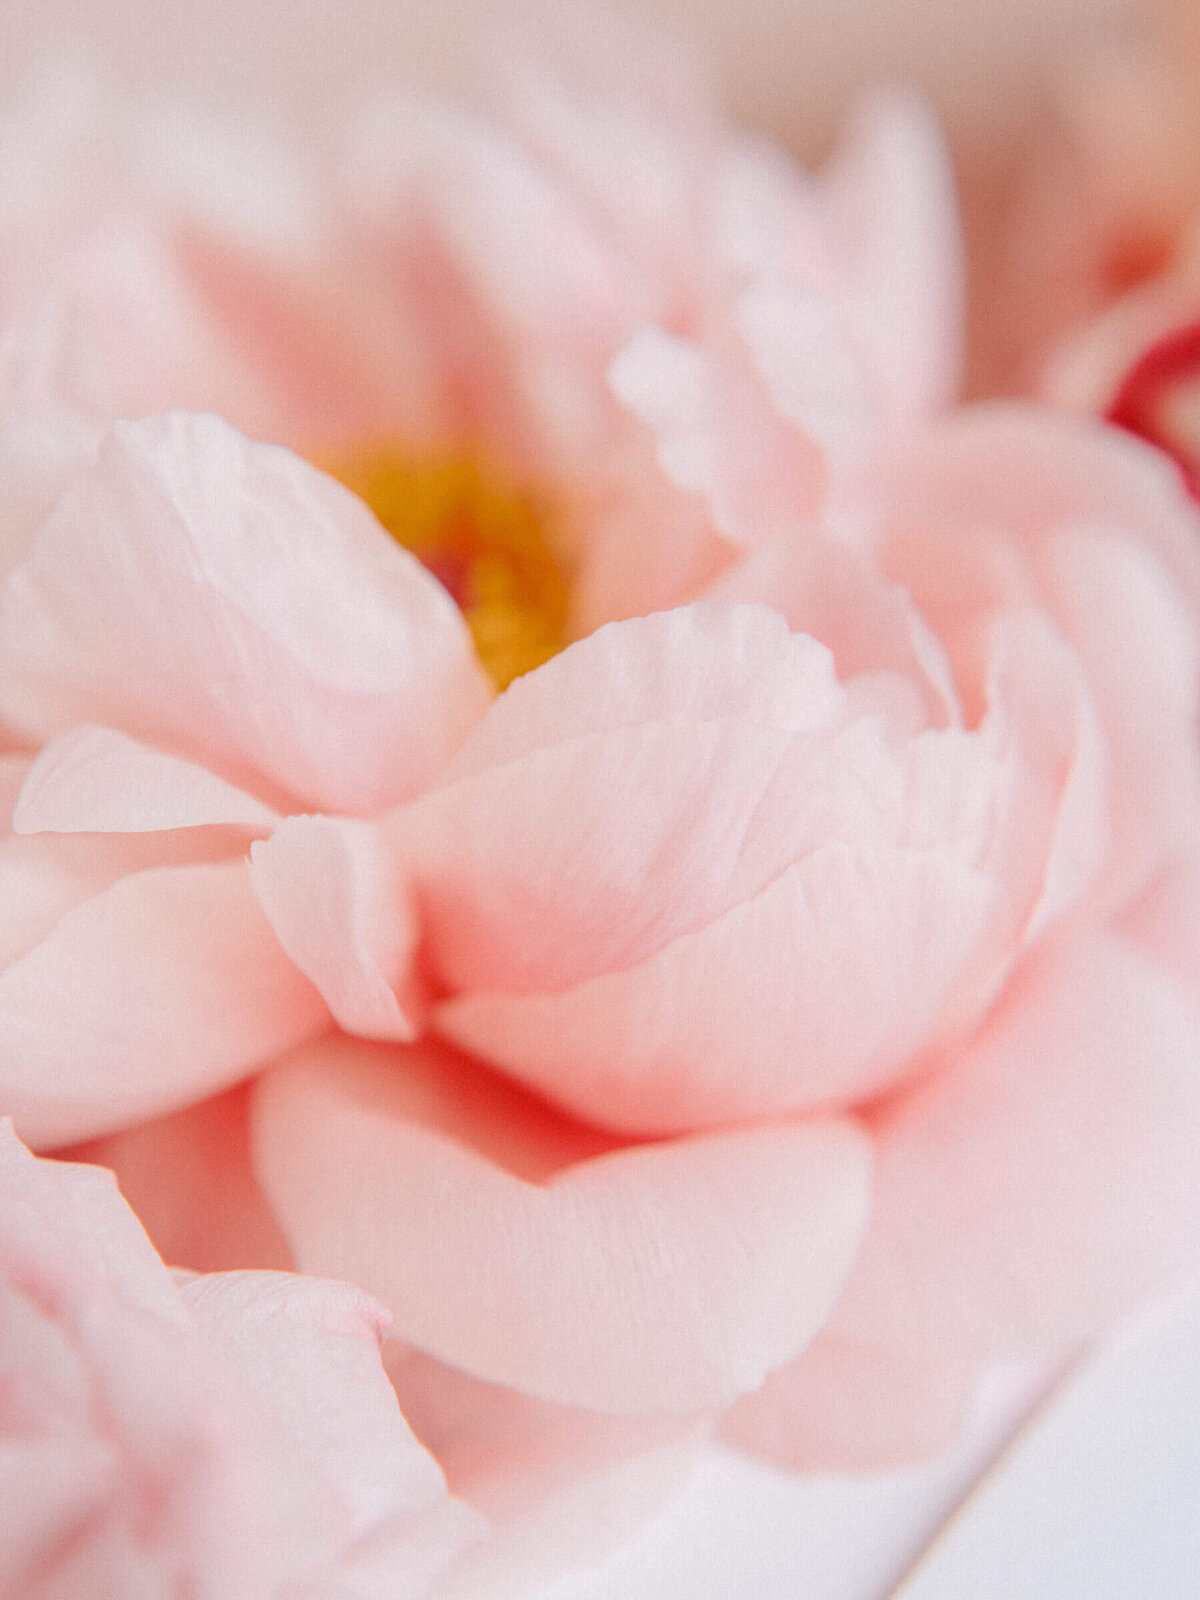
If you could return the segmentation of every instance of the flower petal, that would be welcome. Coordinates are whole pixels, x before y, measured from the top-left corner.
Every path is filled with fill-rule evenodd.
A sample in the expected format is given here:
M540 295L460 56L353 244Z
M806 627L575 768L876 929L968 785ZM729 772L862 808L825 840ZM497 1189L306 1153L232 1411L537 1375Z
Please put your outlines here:
M0 1192L3 1196L4 1236L1 1244L5 1280L24 1280L23 1289L50 1303L72 1294L72 1288L94 1294L97 1281L127 1303L178 1321L181 1315L174 1289L141 1225L122 1197L110 1171L72 1162L39 1160L28 1151L14 1133L10 1118L0 1119ZM35 1246L27 1253L22 1242Z
M953 398L959 383L964 312L963 259L953 172L934 118L920 99L901 90L876 91L860 105L857 122L822 179L837 220L847 254L853 319L883 381L899 421L918 421Z
M327 1013L316 994L283 953L250 892L244 864L236 863L150 869L132 874L67 912L39 944L0 974L0 1108L12 1114L24 1138L43 1146L104 1132L214 1092L319 1029Z
M884 1349L845 1336L837 1326L836 1319L795 1362L770 1375L760 1390L739 1399L721 1418L720 1435L743 1450L792 1471L831 1473L895 1468L946 1450L958 1439L969 1416L976 1386L974 1367L956 1364L941 1351Z
M738 905L698 933L686 934L638 965L600 976L562 993L525 995L474 992L446 1001L434 1015L438 1030L576 1113L627 1134L661 1134L855 1099L879 1088L917 1053L935 1027L993 906L992 886L951 848L879 850L835 843L814 851L755 898Z
M701 721L741 714L754 721L795 731L823 727L838 715L839 703L831 653L815 640L793 634L778 613L764 605L702 602L602 627L516 681L491 705L439 781L444 784L584 734L597 734L673 718Z
M351 1536L360 1536L385 1516L426 1509L445 1493L444 1480L436 1464L407 1428L380 1361L379 1344L390 1320L382 1307L349 1285L273 1272L230 1272L194 1278L181 1285L180 1297L202 1330L235 1361L285 1425L294 1443L313 1463L351 1512Z
M112 729L83 724L49 741L35 758L13 811L13 829L17 834L95 832L130 833L225 825L267 832L280 820L277 812L199 766L155 750Z
M419 933L404 887L396 883L396 865L385 850L382 836L365 825L341 818L290 817L270 838L251 847L250 879L254 891L284 950L321 994L335 1019L346 1031L370 1038L412 1041L423 1004L410 966Z
M579 1161L582 1131L557 1126L548 1112L433 1046L404 1050L332 1040L265 1076L256 1092L256 1152L261 1177L302 1264L357 1280L390 1306L398 1336L477 1376L541 1398L602 1411L695 1411L725 1404L803 1348L821 1324L852 1258L865 1215L869 1163L865 1141L852 1123L827 1118L620 1150ZM487 1145L518 1152L519 1169L498 1165Z
M59 1158L108 1168L115 1174L120 1190L146 1230L160 1256L171 1265L197 1272L224 1272L237 1269L290 1270L294 1264L284 1238L252 1171L249 1143L247 1085L243 1085L171 1114L54 1152Z
M1200 1257L1200 1196L1195 1179L1200 1150L1200 1017L1146 960L1120 941L1098 937L1031 956L978 1041L881 1111L875 1131L879 1156L877 1201L864 1250L835 1320L866 1342L936 1352L964 1361L1025 1356L1062 1348L1104 1326L1180 1267Z
M658 1414L625 1417L557 1405L479 1379L440 1363L423 1352L392 1342L385 1350L385 1363L406 1419L443 1468L452 1492L466 1499L496 1523L509 1523L550 1497L570 1480L597 1475L625 1460L695 1442L710 1431L711 1417Z
M1081 659L1108 745L1115 835L1108 875L1112 900L1137 889L1178 848L1200 801L1200 770L1194 742L1200 633L1200 524L1173 468L1160 453L1095 421L998 403L973 408L912 442L885 470L882 489L884 531L877 557L892 577L907 584L948 648L965 702L978 705L979 634L990 612L1015 603L1036 603L1049 614Z
M735 1443L798 1470L878 1470L951 1443L983 1365L1006 1357L1046 1359L1105 1327L1180 1267L1200 1261L1200 1199L1194 1182L1200 1143L1200 1019L1151 967L1120 942L1104 937L1033 956L979 1040L880 1111L875 1120L879 1164L875 1206L862 1253L828 1325L807 1352L728 1412L722 1428Z
M485 704L487 693L462 618L443 589L384 534L359 500L281 448L250 444L214 417L175 415L116 425L39 532L31 559L9 576L0 619L3 710L21 727L42 739L82 721L96 721L210 766L225 779L275 799L290 794L318 807L352 812L376 810L417 790L451 753Z

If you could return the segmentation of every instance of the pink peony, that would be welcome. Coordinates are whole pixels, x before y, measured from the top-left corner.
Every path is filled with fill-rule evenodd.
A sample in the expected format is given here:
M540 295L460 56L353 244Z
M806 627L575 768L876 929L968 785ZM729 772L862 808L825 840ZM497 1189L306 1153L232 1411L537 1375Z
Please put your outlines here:
M987 1361L1077 1341L1174 1267L1193 1246L1200 1133L1196 687L1200 578L1196 521L1169 465L1109 429L1024 407L941 414L954 385L956 261L942 164L917 111L884 101L834 179L816 181L720 126L656 57L631 80L523 71L499 121L439 106L377 108L359 124L341 180L278 214L232 209L239 166L198 199L182 134L154 145L159 172L124 185L128 215L66 221L12 232L13 384L0 461L14 513L0 626L0 714L11 736L0 1008L0 1095L26 1137L48 1146L85 1138L191 1265L259 1253L356 1282L388 1305L401 1348L388 1363L405 1409L460 1489L505 1516L572 1471L600 1478L632 1453L651 1470L717 1415L743 1445L800 1465L892 1460L942 1441ZM239 424L176 411L112 425L76 374L86 349L126 415L168 404L213 405ZM397 540L300 450L360 489Z
M388 1320L380 1307L345 1285L270 1273L234 1273L172 1280L105 1171L31 1157L5 1125L0 1131L0 1315L5 1332L3 1435L6 1490L0 1516L0 1595L24 1600L185 1592L238 1600L428 1595L481 1531L472 1513L449 1500L437 1466L406 1429L379 1361L377 1341Z

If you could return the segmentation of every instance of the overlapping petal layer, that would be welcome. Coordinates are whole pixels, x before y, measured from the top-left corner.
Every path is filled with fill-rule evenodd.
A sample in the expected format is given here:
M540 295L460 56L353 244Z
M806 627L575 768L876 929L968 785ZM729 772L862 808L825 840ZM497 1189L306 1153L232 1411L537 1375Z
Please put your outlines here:
M0 1320L5 1328L6 1403L0 1421L10 1489L0 1513L0 1583L13 1595L128 1594L184 1590L213 1594L277 1596L425 1594L483 1530L469 1511L448 1501L441 1473L404 1424L380 1362L378 1340L387 1316L364 1295L349 1286L256 1271L190 1279L177 1288L105 1172L31 1157L5 1127L0 1134Z
M787 1122L658 1144L610 1148L437 1046L382 1048L331 1040L264 1076L256 1092L256 1145L259 1173L302 1265L326 1264L371 1287L394 1312L398 1335L481 1377L551 1400L601 1411L699 1411L723 1405L803 1347L824 1319L853 1256L866 1213L870 1161L867 1143L852 1122L837 1118Z
M40 529L30 560L8 578L0 623L4 713L31 738L44 739L84 722L99 723L211 766L221 777L261 794L354 813L378 808L410 793L451 754L487 700L460 613L417 563L384 537L359 500L285 451L250 444L214 418L176 416L118 425Z

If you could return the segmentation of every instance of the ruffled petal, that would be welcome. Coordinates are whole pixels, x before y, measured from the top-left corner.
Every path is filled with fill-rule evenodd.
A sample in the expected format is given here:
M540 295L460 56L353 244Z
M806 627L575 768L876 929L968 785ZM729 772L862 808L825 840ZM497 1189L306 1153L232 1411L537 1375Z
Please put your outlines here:
M346 1031L370 1038L412 1041L423 1007L419 986L411 965L419 932L404 885L397 882L396 862L386 849L384 836L367 825L339 818L296 817L288 819L269 839L252 845L250 868L251 885L285 952L321 993L334 1018Z
M653 433L661 469L676 488L702 497L718 533L734 547L752 547L818 514L829 479L826 446L844 446L846 426L855 410L856 369L833 313L810 298L769 296L763 291L740 306L743 330L728 329L704 343L654 326L637 331L620 349L609 368L609 382L618 401ZM794 403L794 419L779 411L775 397L752 361L755 347L782 333L778 323L786 324L791 383L786 398ZM802 374L815 354L820 371L830 365L828 388L815 381L805 385ZM783 358L770 375L777 388L784 386Z
M823 1321L854 1253L865 1216L869 1178L868 1146L853 1123L825 1118L589 1155L587 1137L488 1076L430 1045L408 1050L328 1041L262 1078L256 1093L256 1154L260 1175L302 1264L348 1277L375 1292L394 1313L397 1336L470 1373L544 1399L601 1411L696 1411L726 1404L803 1348Z
M975 1044L881 1110L875 1131L879 1159L877 1197L865 1247L835 1321L866 1343L943 1353L958 1363L1043 1353L1088 1337L1200 1254L1200 1197L1195 1180L1200 1148L1200 1017L1146 960L1120 941L1099 936L1032 956Z
M181 1319L177 1299L159 1258L135 1215L122 1197L110 1171L71 1162L38 1160L14 1134L10 1118L0 1118L0 1192L3 1196L4 1223L0 1238L4 1280L15 1282L36 1301L48 1304L97 1295L97 1284L128 1303L176 1321Z
M272 1272L216 1273L184 1282L179 1293L199 1327L234 1360L350 1512L350 1536L356 1539L387 1516L424 1510L445 1495L443 1474L407 1428L380 1361L379 1344L390 1320L383 1308L349 1285Z
M694 934L684 935L642 963L553 995L466 994L440 1005L434 1019L439 1031L572 1110L606 1127L641 1136L707 1126L832 1103L848 1104L880 1087L912 1058L935 1028L992 909L993 887L949 848L874 850L836 844L814 851L765 890Z
M109 1168L161 1257L170 1265L196 1272L225 1272L241 1269L290 1270L294 1265L288 1246L255 1177L250 1156L247 1085L242 1085L185 1109L55 1152L59 1158Z
M857 120L822 180L845 247L850 314L891 402L897 421L915 423L953 399L960 379L964 314L963 260L954 177L946 149L929 108L909 92L879 90L861 103Z
M560 742L674 718L699 722L741 714L751 721L795 731L820 728L836 718L840 705L830 652L815 640L793 634L778 613L762 604L736 605L703 602L601 628L516 681L489 708L439 781L442 785Z
M28 1141L46 1146L107 1131L210 1094L318 1030L328 1015L319 998L281 950L251 893L243 863L150 869L132 874L66 912L39 944L0 973L0 1105Z
M889 673L904 679L920 707L916 725L961 725L962 710L945 649L904 588L887 580L871 562L815 527L802 534L755 548L714 582L707 591L709 599L727 603L752 601L769 604L784 616L790 628L821 641L831 651L841 681L867 673Z
M279 822L279 813L197 765L163 753L111 729L84 724L51 740L33 761L12 816L16 834L98 832L138 833L205 826L231 826L267 833Z
M877 555L887 572L906 583L948 647L966 704L979 705L980 637L992 612L1017 604L1035 604L1046 610L1080 657L1107 743L1113 831L1107 875L1109 897L1116 901L1140 887L1178 848L1200 801L1200 767L1194 741L1200 632L1200 524L1171 465L1141 443L1090 420L995 403L971 409L908 447L886 470L882 487L884 535Z
M347 812L374 811L419 789L452 752L486 703L487 692L461 616L444 590L386 536L355 497L282 449L250 444L214 417L175 415L116 425L40 531L30 560L9 576L0 619L1 709L30 734L42 738L93 720L210 766L225 779L273 800L290 795L314 806Z
M686 1449L710 1433L713 1418L661 1413L626 1417L558 1405L493 1384L448 1367L422 1352L393 1342L385 1348L385 1364L408 1423L441 1465L451 1491L469 1502L498 1524L512 1523L554 1496L565 1483L598 1475L634 1457Z

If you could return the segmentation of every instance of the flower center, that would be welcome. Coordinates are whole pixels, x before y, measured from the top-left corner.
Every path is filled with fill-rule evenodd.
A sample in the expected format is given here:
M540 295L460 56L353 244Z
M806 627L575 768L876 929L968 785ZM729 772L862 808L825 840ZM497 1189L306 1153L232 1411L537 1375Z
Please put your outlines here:
M1106 414L1108 420L1164 449L1176 460L1194 497L1200 499L1200 322L1175 329L1142 354L1124 377Z
M369 506L384 528L440 581L458 605L471 632L481 662L499 689L556 654L566 642L568 587L543 533L543 520L531 499L468 456L420 457L387 445L342 457L325 468Z

